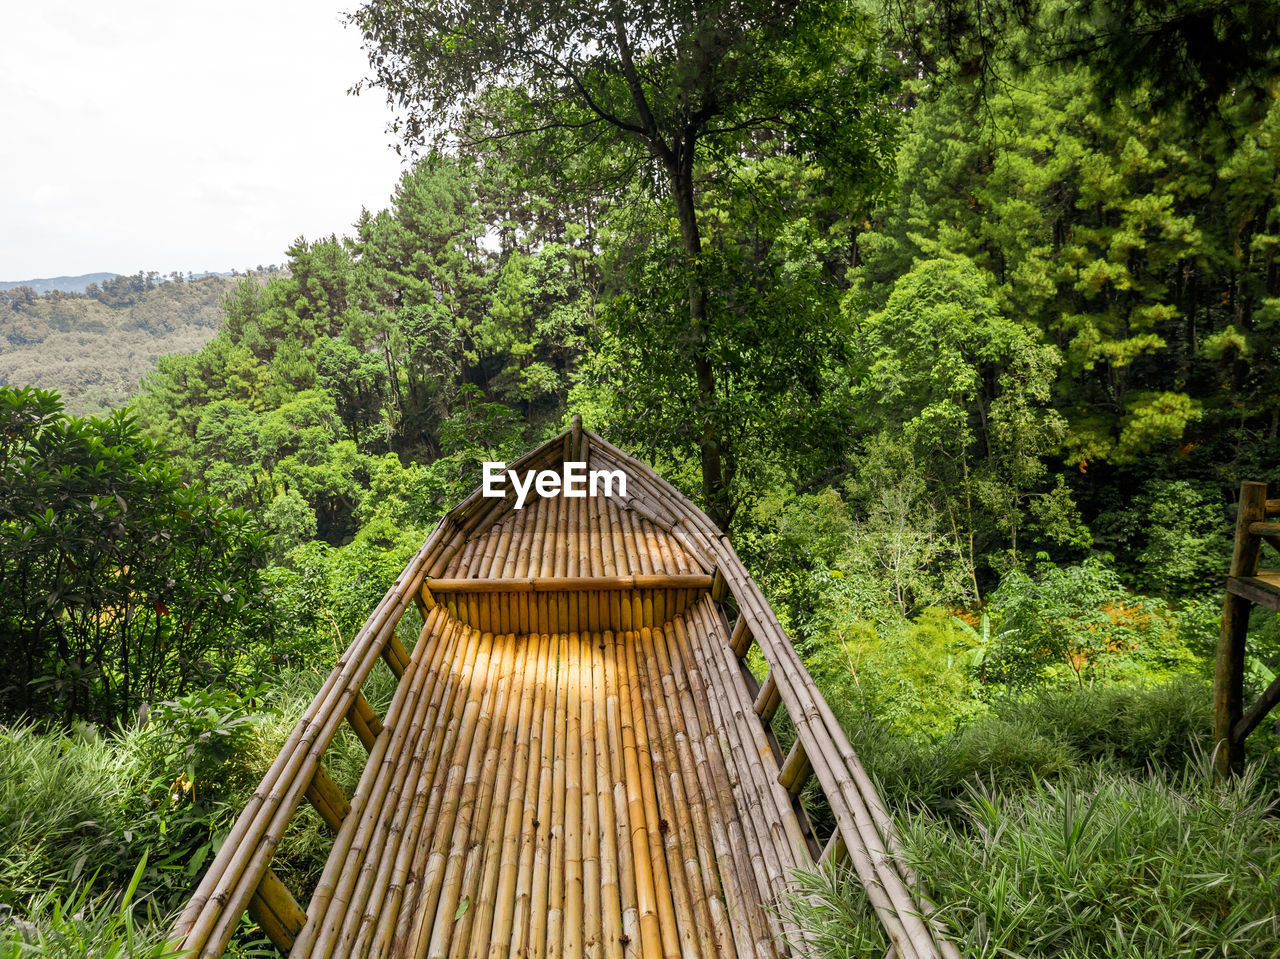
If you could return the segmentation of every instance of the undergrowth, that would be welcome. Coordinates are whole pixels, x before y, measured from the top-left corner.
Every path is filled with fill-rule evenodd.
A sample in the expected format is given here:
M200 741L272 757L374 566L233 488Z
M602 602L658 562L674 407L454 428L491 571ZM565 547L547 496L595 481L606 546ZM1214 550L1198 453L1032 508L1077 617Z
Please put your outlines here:
M1064 957L1068 959L1109 959L1113 957L1280 956L1280 829L1274 773L1265 754L1230 783L1214 783L1207 749L1209 697L1201 684L1186 681L1146 690L1127 688L1056 692L999 704L996 710L937 743L916 743L860 722L851 731L855 746L897 813L906 854L968 957ZM825 957L883 954L888 945L856 879L846 869L825 867L798 876L790 905L812 954Z
M161 956L164 934L219 848L233 822L323 680L319 670L283 673L271 690L205 691L154 707L146 724L106 732L87 725L46 731L28 724L0 728L0 959L27 954L62 956ZM307 803L302 803L278 850L272 866L305 902L331 847L332 834ZM367 757L361 742L343 726L325 755L326 769L351 794ZM228 952L229 956L277 955L247 918ZM381 665L366 683L365 694L379 711L385 709L396 683Z

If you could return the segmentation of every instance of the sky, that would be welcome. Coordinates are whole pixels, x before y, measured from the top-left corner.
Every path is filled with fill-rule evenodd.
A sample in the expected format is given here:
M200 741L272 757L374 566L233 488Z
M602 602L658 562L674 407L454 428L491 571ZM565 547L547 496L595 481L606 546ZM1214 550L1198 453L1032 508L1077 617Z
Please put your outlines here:
M341 24L340 12L357 6L357 0L330 6L323 0L224 0L218 3L44 0L0 5L0 282L99 272L221 272L283 262L294 238L349 234L363 207L385 208L402 168L385 127L392 116L380 90L349 97L345 91L367 70L358 32Z

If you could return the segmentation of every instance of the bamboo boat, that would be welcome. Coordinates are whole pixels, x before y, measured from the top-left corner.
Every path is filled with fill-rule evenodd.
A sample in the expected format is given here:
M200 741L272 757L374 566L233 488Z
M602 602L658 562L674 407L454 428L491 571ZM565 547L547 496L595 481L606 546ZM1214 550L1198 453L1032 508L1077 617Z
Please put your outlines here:
M780 907L795 871L838 856L858 877L898 959L959 958L902 860L892 818L776 618L727 539L695 506L649 468L583 426L575 416L573 428L510 465L517 470L560 470L569 461L626 475L625 494L582 496L486 496L478 489L440 522L347 648L250 799L175 926L174 942L194 957L220 957L246 909L283 953L295 957L700 957L769 959L806 953L804 938ZM336 834L323 874L304 908L270 868L275 848L305 796ZM363 775L349 798L325 773L323 754L343 721L349 722L370 753ZM380 657L399 680L387 714L379 718L359 690ZM816 835L797 797L814 778L835 815L831 835ZM413 604L425 623L411 652L395 636L395 626ZM795 744L784 757L770 726L783 707L797 730ZM742 661L754 644L770 667L760 684Z

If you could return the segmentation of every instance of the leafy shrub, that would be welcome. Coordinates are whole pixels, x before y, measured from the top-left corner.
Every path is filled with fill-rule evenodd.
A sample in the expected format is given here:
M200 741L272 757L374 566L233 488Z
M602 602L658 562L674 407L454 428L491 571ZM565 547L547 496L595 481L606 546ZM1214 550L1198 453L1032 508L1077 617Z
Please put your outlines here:
M1189 675L1152 688L1109 686L1062 692L1041 691L1023 698L1010 698L996 706L1003 720L1033 727L1068 746L1081 760L1116 759L1129 769L1140 770L1154 764L1176 772L1205 755L1211 749L1212 700L1207 681Z
M224 681L250 662L240 655L245 647L271 635L261 574L267 551L267 536L249 516L186 486L161 447L144 437L132 416L121 411L101 420L64 417L56 393L0 386L0 578L6 585L0 596L0 674L13 679L0 690L0 714L91 719L106 722L132 715L141 703L171 697L214 681Z
M985 662L986 680L1020 688L1041 682L1073 682L1080 687L1101 680L1130 680L1166 677L1195 665L1197 659L1178 635L1176 619L1163 604L1125 591L1115 570L1094 557L1074 566L1059 567L1045 561L1034 577L1017 569L1008 572L991 598L991 612L1000 625Z
M1136 773L1155 768L1176 776L1203 759L1210 747L1210 697L1204 680L1188 677L1146 689L1111 687L1046 689L1021 696L1007 696L992 701L989 711L940 739L919 741L887 729L873 716L842 717L851 742L874 777L881 783L887 802L944 813L969 787L980 781L990 788L1003 789L1073 773L1086 763L1100 763L1119 772Z
M948 755L943 757L944 767L953 782L966 783L976 780L996 780L1007 785L1038 780L1057 775L1071 768L1077 759L1069 747L1029 723L1013 721L994 715L964 728L948 744Z
M244 751L253 739L258 724L269 710L256 704L266 687L254 687L240 694L227 689L199 690L175 700L161 703L151 710L145 740L153 746L154 760L167 775L176 768L182 770L178 778L179 788L194 789L196 784L211 780L217 784L216 792L230 792L231 788L224 768L238 751Z
M1185 480L1153 479L1144 484L1136 496L1119 508L1103 513L1094 524L1106 546L1123 559L1127 578L1138 591L1181 600L1189 596L1217 598L1221 590L1220 578L1229 564L1232 531L1220 488L1214 485L1193 483Z
M914 621L894 620L874 625L862 621L839 625L819 643L813 642L805 663L831 700L869 712L891 729L907 735L933 737L947 734L957 725L985 711L970 664L973 639L946 611L928 609Z

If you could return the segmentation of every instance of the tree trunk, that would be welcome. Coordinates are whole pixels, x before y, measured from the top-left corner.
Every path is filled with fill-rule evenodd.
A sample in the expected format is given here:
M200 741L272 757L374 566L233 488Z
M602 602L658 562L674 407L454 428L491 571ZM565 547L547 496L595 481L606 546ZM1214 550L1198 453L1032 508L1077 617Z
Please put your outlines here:
M707 328L706 293L700 260L702 249L694 202L692 175L693 144L677 152L676 168L670 171L677 214L687 265L689 313L698 397L695 413L701 434L700 439L703 498L708 516L720 529L726 530L730 519L728 491L722 464L722 439L715 415L716 389Z

